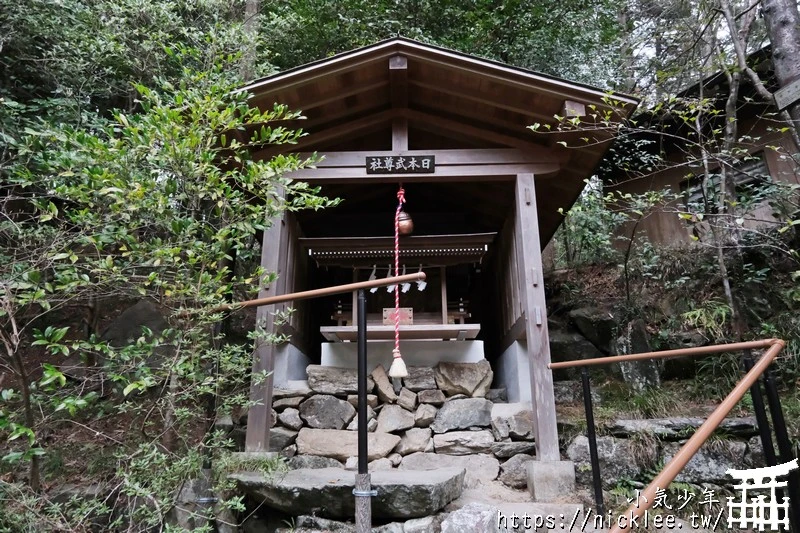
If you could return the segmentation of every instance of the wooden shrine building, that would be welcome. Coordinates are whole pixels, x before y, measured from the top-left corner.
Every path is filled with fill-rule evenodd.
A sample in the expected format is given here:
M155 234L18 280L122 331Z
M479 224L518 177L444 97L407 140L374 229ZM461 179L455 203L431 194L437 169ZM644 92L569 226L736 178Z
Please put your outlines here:
M268 158L283 150L325 156L314 168L297 171L292 177L321 187L322 194L343 199L339 206L317 211L287 212L264 233L262 266L279 274L277 280L261 291L261 297L387 276L393 260L393 225L399 183L405 188L406 210L414 219L414 235L401 238L401 273L427 272L427 283L402 287L401 350L408 366L434 366L440 361L490 361L496 385L508 388L509 401L532 402L538 460L558 461L559 454L542 271L541 251L562 221L558 209L571 207L609 145L610 134L583 148L566 148L559 142L576 140L582 133L536 133L527 127L535 123L557 125L554 116L583 116L606 107L602 90L405 39L397 38L312 63L252 83L246 87L258 107L271 108L277 101L303 113L306 118L286 124L309 132L298 144L267 149L254 156ZM260 403L249 411L246 442L248 452L269 449L269 416L273 388L304 379L307 364L356 367L354 303L349 296L300 302L282 331L292 336L283 346L259 345L253 371L272 371L271 377L252 387L252 398ZM393 307L394 295L382 288L368 295L368 332L370 365L391 363L393 328L384 311ZM259 308L259 318L271 329L273 308ZM628 96L612 95L631 113L637 102Z

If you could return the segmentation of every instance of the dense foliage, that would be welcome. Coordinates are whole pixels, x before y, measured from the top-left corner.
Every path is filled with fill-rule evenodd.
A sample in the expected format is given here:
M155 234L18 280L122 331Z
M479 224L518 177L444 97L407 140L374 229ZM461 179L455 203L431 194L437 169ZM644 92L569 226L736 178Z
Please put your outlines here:
M173 505L181 487L200 476L212 456L217 473L225 468L230 444L212 427L217 416L248 407L249 374L254 338L234 341L223 334L218 313L187 313L246 295L275 274L255 268L261 233L282 210L324 208L335 202L284 175L310 162L286 156L260 162L249 157L253 147L295 142L303 133L274 126L276 121L297 115L290 109L253 110L239 87L244 81L398 35L578 81L637 93L653 112L621 125L612 116L594 117L592 123L566 122L564 128L580 127L593 143L592 130L613 130L624 139L612 150L611 171L627 180L645 179L673 164L686 166L687 178L704 176L701 203L688 206L672 190L623 195L594 177L556 237L558 260L572 268L596 262L621 271L625 312L632 316L649 311L645 290L656 282L683 298L676 320L652 318L663 329L699 328L717 340L774 334L799 339L794 311L800 295L789 284L800 271L794 236L796 190L776 185L738 194L725 181L759 141L736 129L741 108L756 99L770 100L775 80L748 56L768 41L770 24L781 20L781 2L770 1L767 26L756 17L758 2L560 0L366 2L362 0L262 2L255 0L0 0L0 403L0 435L3 439L0 487L0 531L89 530L96 519L115 529L176 528ZM143 331L133 344L119 345L99 337L95 322L103 308L143 299L157 303L168 323L164 331ZM687 220L708 252L684 261L669 260L636 231L638 224L658 210ZM113 498L54 502L49 485L85 469ZM743 222L765 201L780 211L772 231L753 231ZM682 127L682 160L669 159L652 137L676 135L664 122ZM241 507L219 478L210 480L223 500L215 514ZM792 130L791 116L785 113L769 116L776 134ZM797 379L797 341L793 341L786 380ZM710 95L699 81L719 71L721 78ZM712 289L687 282L698 272L717 285ZM65 360L87 370L79 376L62 371ZM252 337L275 341L257 327ZM760 290L769 294L765 306L755 299ZM55 442L52 436L67 434L71 442ZM773 272L781 284L766 283Z

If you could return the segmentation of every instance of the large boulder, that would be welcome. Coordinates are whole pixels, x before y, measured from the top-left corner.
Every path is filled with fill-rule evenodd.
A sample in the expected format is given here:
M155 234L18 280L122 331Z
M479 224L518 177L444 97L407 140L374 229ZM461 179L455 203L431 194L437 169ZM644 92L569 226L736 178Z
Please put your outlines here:
M496 508L489 505L478 503L471 503L451 513L443 520L441 527L441 533L496 533L498 530L497 526L498 512Z
M284 475L267 477L258 473L243 473L233 474L229 477L236 481L240 490L269 507L291 515L310 514L331 518L353 517L354 513L354 499L352 494L355 478L354 473L340 468L290 470ZM412 518L428 516L437 512L461 495L465 471L461 468L441 468L421 475L418 471L378 470L371 473L371 488L377 491L377 496L371 500L372 515L376 518Z
M414 411L417 403L417 394L404 387L400 392L398 397L397 404L409 411Z
M552 362L559 362L588 359L603 357L603 353L598 348L579 333L575 333L560 329L551 329L549 333L549 342ZM560 381L580 378L580 369L566 369L564 370L553 370L553 376L555 381Z
M297 455L288 459L287 464L290 469L303 469L326 468L340 468L343 466L341 462L333 458L311 455Z
M493 443L491 449L496 458L510 458L518 454L535 454L535 443L527 441L502 441Z
M662 440L681 440L689 437L704 423L706 419L695 417L676 417L674 418L644 419L621 419L615 421L606 427L610 434L619 437L629 437L638 433L647 433L656 436ZM718 428L719 433L740 437L749 438L758 434L757 422L754 417L734 417L724 419Z
M657 387L661 384L660 368L658 362L651 360L644 360L640 361L629 361L618 363L623 379L635 390L640 392L648 388ZM651 352L646 326L643 320L637 319L627 324L624 328L616 343L616 354L622 355Z
M516 489L524 489L527 485L527 463L534 459L531 455L519 454L514 456L504 463L500 464L500 474L497 480L510 487Z
M300 416L298 409L292 408L286 408L283 412L278 415L278 419L282 425L290 429L297 431L303 427L303 421Z
M269 451L274 452L278 452L282 450L293 443L298 435L297 431L292 430L280 427L275 427L270 430L270 434Z
M496 439L499 440L510 438L514 440L527 440L533 438L533 431L532 412L530 406L525 403L511 403L509 404L493 404L491 412L491 422L492 430Z
M389 404L382 407L377 419L377 432L391 433L412 428L415 424L415 414L404 409L398 405L393 404Z
M460 393L473 397L485 397L489 390L493 379L493 374L489 362L484 359L476 363L458 363L440 362L437 366L435 372L435 380L438 388L450 397Z
M434 390L426 390L418 392L417 395L418 403L423 404L430 404L436 406L441 406L446 400L444 393L440 390L436 389Z
M464 488L475 488L489 483L497 478L499 471L499 460L489 455L481 454L461 456L449 455L443 455L432 453L414 453L404 457L398 468L402 470L422 470L426 471L452 467L465 469Z
M411 391L416 392L431 389L436 389L435 372L433 368L427 367L408 367L408 376L403 379L403 385Z
M617 325L613 315L608 311L594 307L582 307L574 309L569 312L569 318L579 332L596 347L607 354L612 353Z
M488 429L483 431L457 431L434 435L433 439L434 443L434 449L437 454L460 455L469 455L479 453L491 453L492 446L494 443L494 438L492 434Z
M302 455L314 455L332 458L344 462L350 457L358 456L358 433L354 431L302 428L297 436L296 442L298 447L298 453ZM368 433L368 457L369 461L388 456L400 441L400 436L383 433Z
M604 488L609 489L623 479L632 479L640 472L634 457L633 449L630 440L606 436L597 437L597 448L602 482ZM591 486L592 476L588 438L583 435L578 435L567 448L567 457L575 463L576 481L580 484Z
M413 428L406 431L401 438L400 442L395 449L396 452L404 456L413 453L427 451L431 443L431 430L427 428Z
M307 366L308 384L311 390L317 393L344 396L358 393L358 378L357 371L353 369L340 368L315 365ZM374 382L368 375L367 380L367 392L371 392L374 387Z
M719 440L708 442L700 449L675 478L676 482L699 484L707 483L718 484L731 484L734 480L726 472L730 469L740 469L744 468L747 451L747 444L741 441L727 440ZM670 442L663 445L663 460L665 464L671 460L681 447L682 443Z
M302 403L299 410L300 417L305 421L308 426L319 429L344 429L352 420L356 414L355 408L348 402L327 394L321 394L313 396Z
M454 430L463 429L468 429L472 427L489 427L492 422L492 416L493 404L487 400L480 398L468 398L464 399L447 401L438 411L431 427L435 433L443 433Z
M435 420L437 409L433 406L429 404L421 404L417 409L415 413L415 426L420 427L429 427Z
M393 403L397 400L397 396L387 374L385 368L381 365L377 365L370 375L375 384L376 393L380 401L386 403Z

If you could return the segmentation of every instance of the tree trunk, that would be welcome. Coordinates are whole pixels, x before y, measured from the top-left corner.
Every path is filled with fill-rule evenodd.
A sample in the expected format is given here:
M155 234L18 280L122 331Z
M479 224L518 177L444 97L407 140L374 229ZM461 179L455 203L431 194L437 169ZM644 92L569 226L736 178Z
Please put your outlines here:
M762 10L772 48L772 58L775 73L779 86L783 87L800 78L800 14L795 0L762 0ZM800 102L790 105L789 112L796 132L800 133Z
M256 56L258 21L257 16L259 11L259 7L260 0L246 0L243 26L244 27L245 42L242 43L242 54L241 69L240 73L243 81L248 82L254 77Z

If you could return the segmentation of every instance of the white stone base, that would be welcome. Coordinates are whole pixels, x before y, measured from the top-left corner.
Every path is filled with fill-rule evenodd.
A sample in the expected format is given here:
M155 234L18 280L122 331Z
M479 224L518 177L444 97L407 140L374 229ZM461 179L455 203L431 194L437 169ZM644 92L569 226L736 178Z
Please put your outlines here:
M286 388L289 381L300 380L307 380L306 367L313 363L306 355L293 345L288 343L284 343L276 347L273 380L273 387Z
M532 399L531 395L530 372L526 340L520 340L512 343L494 363L495 381L492 387L505 387L507 391L507 399L509 403L531 403Z
M483 341L473 340L474 341L410 340L401 343L400 347L404 362L408 366L420 366L431 367L435 366L440 362L458 362L471 363L478 362L484 359L484 348ZM321 365L345 368L357 368L357 343L353 342L345 343L322 343ZM387 370L391 364L392 360L393 341L369 341L367 345L367 366L369 370L382 363Z

